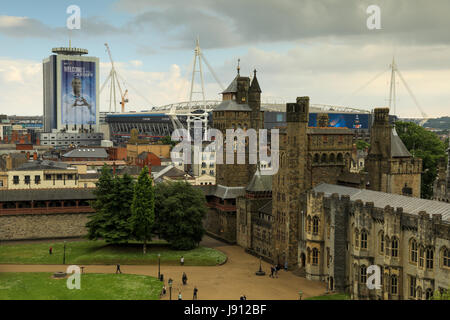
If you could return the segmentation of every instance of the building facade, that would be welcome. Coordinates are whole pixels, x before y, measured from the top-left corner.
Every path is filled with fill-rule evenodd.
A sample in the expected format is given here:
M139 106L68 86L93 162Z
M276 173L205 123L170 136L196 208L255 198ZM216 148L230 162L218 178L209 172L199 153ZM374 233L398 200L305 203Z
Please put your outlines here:
M450 202L450 141L449 144L449 148L447 149L448 155L448 159L446 163L445 158L440 160L438 167L438 175L434 183L433 188L433 199L440 201Z

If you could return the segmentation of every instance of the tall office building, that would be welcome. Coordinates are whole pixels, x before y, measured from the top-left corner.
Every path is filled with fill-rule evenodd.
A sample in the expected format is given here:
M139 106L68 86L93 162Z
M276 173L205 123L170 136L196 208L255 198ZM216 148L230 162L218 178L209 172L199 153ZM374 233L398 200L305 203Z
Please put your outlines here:
M100 145L103 135L99 130L99 58L84 56L88 54L87 49L69 48L54 48L51 56L43 61L44 105L44 131L41 135L41 144L58 146L79 145Z

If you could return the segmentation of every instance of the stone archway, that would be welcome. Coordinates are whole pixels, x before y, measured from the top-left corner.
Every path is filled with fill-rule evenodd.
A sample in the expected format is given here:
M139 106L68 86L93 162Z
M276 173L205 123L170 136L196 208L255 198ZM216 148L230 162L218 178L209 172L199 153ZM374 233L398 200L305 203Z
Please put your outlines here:
M329 289L330 291L334 291L334 278L331 276L330 275L329 282Z
M305 253L302 252L301 255L301 267L304 268L306 264L306 258Z

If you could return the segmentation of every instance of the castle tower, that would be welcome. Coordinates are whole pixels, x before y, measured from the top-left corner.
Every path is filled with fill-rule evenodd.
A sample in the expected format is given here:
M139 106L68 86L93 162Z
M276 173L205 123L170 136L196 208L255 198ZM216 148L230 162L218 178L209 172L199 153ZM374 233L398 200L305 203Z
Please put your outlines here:
M366 163L369 177L367 188L371 190L410 196L416 197L420 197L422 163L421 159L413 157L402 142L395 129L389 122L389 108L376 108L374 111L374 120L371 131L371 145Z
M226 129L241 129L245 131L250 128L254 128L257 132L261 127L260 96L261 90L257 81L256 76L253 80L252 85L250 85L250 78L241 76L239 67L237 68L238 74L226 90L222 93L223 97L223 102L213 111L213 127L220 130L223 134L224 142L223 159L224 163L216 165L216 184L231 187L246 187L256 171L256 164L249 164L248 136L246 137L245 156L245 164L237 164L238 152L236 145L226 146ZM226 147L234 149L234 164L226 164Z

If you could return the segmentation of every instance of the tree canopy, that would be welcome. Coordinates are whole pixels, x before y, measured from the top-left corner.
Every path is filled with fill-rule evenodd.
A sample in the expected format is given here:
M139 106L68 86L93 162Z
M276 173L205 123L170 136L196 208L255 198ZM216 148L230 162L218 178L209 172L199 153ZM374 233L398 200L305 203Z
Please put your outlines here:
M186 182L164 182L155 186L155 207L156 229L162 238L169 242L172 248L182 250L188 250L194 248L201 240L205 232L202 221L206 213L206 200L201 190L195 188Z
M440 159L446 156L446 146L435 133L431 132L416 124L411 122L402 122L400 121L395 123L396 130L399 136L407 148L413 156L421 158L423 161L423 168L421 188L421 198L431 198L433 194L433 184L437 174L437 165Z

